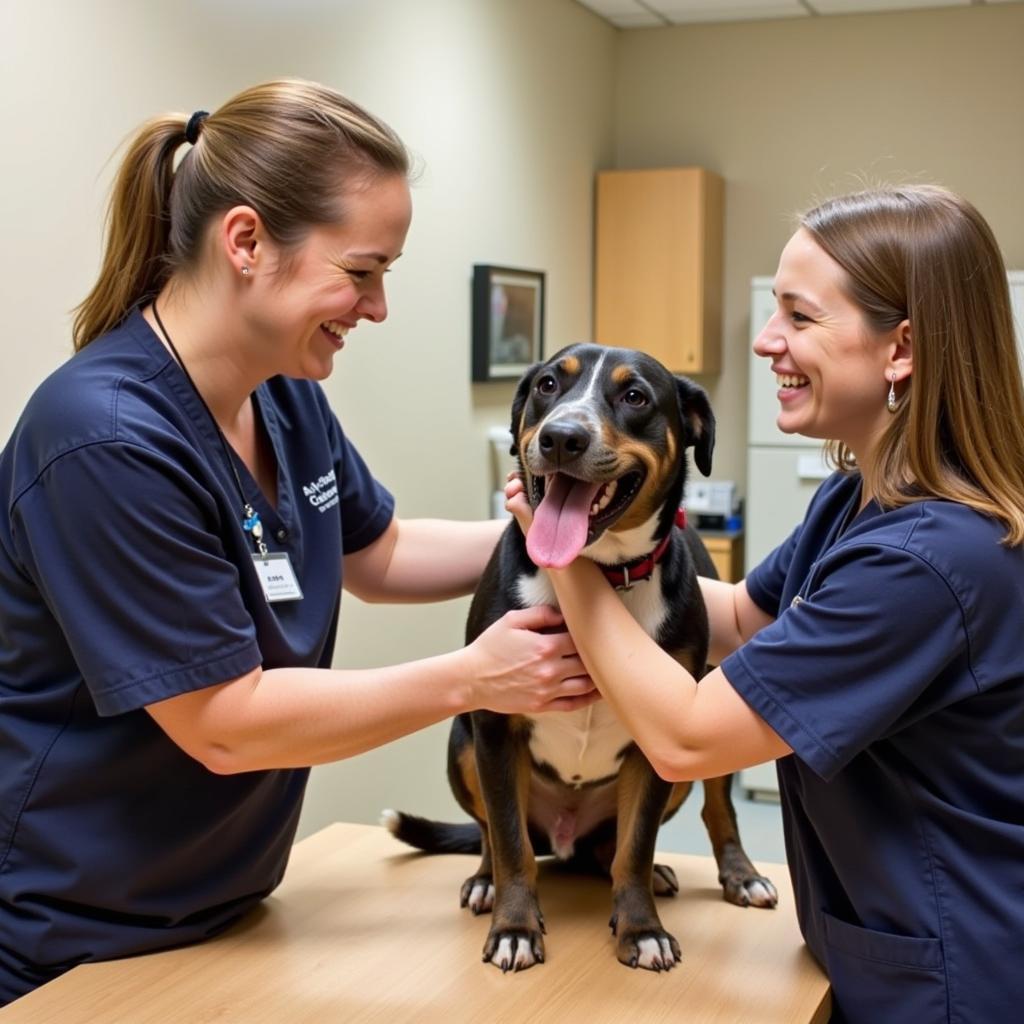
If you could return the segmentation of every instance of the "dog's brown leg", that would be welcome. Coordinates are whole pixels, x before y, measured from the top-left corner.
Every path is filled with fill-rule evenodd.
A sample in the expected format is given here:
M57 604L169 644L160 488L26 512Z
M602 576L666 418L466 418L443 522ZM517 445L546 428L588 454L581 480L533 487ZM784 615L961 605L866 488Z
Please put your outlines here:
M669 865L661 864L654 864L654 872L653 876L654 890L656 896L675 896L679 890L679 884L674 871ZM663 824L672 817L689 795L693 787L693 782L678 782L673 785L672 790L661 820Z
M679 892L679 885L675 872L669 865L654 863L653 868L653 892L656 897L673 897ZM609 877L616 850L616 838L612 837L595 845L592 852L593 858L597 865ZM693 782L680 782L673 785L671 793L662 816L662 824L673 816L692 790Z
M704 798L702 818L708 831L719 870L719 880L726 900L740 906L774 907L778 900L777 892L770 880L758 873L742 847L739 835L735 810L731 798L731 785L732 775L703 780Z
M474 715L477 767L487 817L494 884L493 920L483 951L483 961L492 963L503 971L526 969L544 960L543 923L536 892L536 862L528 834L527 809L531 764L525 739L505 717L484 712Z
M638 748L633 747L625 756L619 775L616 855L612 864L613 912L610 925L617 938L617 958L625 965L658 971L671 969L681 957L679 946L675 938L663 929L654 905L653 886L653 859L657 832L673 787L657 776Z
M482 857L480 865L475 873L465 880L460 891L460 906L471 910L474 916L489 912L493 909L495 891L489 833L486 825L481 825Z
M449 780L458 803L479 823L481 832L482 860L476 872L464 881L460 891L460 906L469 909L476 915L488 912L492 909L494 898L494 888L489 833L485 807L478 774L474 741L470 741L460 745L457 751L450 752L449 765Z

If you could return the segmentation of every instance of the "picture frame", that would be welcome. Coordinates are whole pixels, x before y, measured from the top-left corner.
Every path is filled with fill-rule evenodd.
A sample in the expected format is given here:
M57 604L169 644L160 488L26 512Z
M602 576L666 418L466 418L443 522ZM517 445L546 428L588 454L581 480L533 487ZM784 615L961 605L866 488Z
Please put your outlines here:
M475 264L473 270L472 297L471 376L472 382L482 382L519 379L528 367L542 358L544 337L545 295L545 272L484 264Z

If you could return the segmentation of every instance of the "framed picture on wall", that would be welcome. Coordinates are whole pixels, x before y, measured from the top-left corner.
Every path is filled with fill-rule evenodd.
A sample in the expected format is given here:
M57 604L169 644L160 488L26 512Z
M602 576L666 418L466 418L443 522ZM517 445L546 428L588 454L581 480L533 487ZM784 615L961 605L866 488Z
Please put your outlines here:
M472 292L472 381L517 380L532 363L541 359L543 350L545 288L545 273L538 271L477 264L474 268Z

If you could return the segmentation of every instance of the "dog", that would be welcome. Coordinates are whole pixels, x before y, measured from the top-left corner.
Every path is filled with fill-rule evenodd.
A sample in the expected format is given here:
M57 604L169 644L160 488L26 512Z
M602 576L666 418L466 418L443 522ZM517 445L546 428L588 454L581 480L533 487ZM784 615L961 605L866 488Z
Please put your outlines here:
M632 350L578 343L529 368L519 383L512 406L512 446L535 517L527 537L510 522L485 570L469 611L467 643L510 609L557 601L543 567L562 567L581 555L597 562L644 629L698 679L707 671L708 623L696 575L716 577L714 566L697 533L684 523L680 508L686 479L686 449L692 448L695 464L706 477L710 473L716 423L705 391L690 380L673 375L651 356ZM544 924L537 896L535 855L549 853L584 870L596 869L611 876L613 907L610 923L620 963L656 971L671 969L681 957L678 941L661 926L653 895L675 895L679 885L670 867L653 863L658 826L677 811L693 785L661 780L604 701L572 712L509 716L481 710L454 718L448 747L448 776L455 798L476 823L447 825L387 810L381 821L401 840L427 852L482 852L480 867L461 887L460 902L475 914L494 911L482 958L505 971L526 969L544 960ZM726 900L742 906L773 907L778 899L773 884L757 872L741 846L730 790L731 775L704 781L704 817Z

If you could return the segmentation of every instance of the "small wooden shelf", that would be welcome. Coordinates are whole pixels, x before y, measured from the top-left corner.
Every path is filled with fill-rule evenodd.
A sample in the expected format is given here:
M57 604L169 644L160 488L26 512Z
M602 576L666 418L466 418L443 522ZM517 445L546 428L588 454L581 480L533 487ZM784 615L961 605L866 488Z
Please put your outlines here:
M698 530L699 534L705 545L719 574L719 578L726 582L738 582L744 575L744 539L742 531L714 530Z

